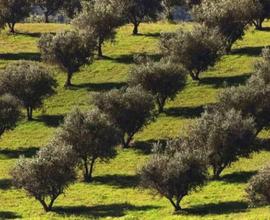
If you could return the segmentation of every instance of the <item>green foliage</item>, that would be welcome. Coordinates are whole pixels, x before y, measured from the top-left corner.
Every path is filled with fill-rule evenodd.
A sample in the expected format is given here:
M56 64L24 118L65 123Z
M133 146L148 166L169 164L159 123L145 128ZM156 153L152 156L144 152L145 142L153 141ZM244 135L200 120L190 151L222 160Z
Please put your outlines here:
M180 30L175 33L164 33L161 38L160 44L162 52L165 56L171 57L173 61L177 63L181 63L189 72L191 76L194 80L199 80L199 74L215 64L223 53L224 51L224 42L223 37L219 34L217 30L213 30L208 28L204 26L199 26L190 31L186 31Z
M21 21L29 15L31 8L30 0L0 0L0 28L5 26L7 24L11 33L15 33L15 24Z
M77 109L68 115L65 119L64 123L56 134L56 138L57 142L64 143L67 145L71 146L76 153L83 167L84 171L84 178L86 182L92 181L92 174L94 166L97 160L100 160L104 162L108 162L112 158L116 157L116 152L115 147L119 142L119 131L112 126L106 116L95 110L87 113L83 113Z
M158 62L154 62L150 60L137 64L132 67L130 72L128 81L130 86L141 85L143 89L150 92L155 98L159 109L159 113L163 112L165 103L169 99L173 100L176 97L177 93L183 89L186 83L186 70L181 66L176 64L164 59Z
M17 61L9 64L6 68L0 75L0 94L8 93L12 95L21 101L22 105L27 109L27 114L28 120L32 120L32 110L42 106L44 99L54 94L56 86L56 82L50 74L47 68L40 64L36 62L28 61Z
M39 41L38 46L41 52L42 59L46 62L58 65L62 69L67 73L67 77L65 87L71 87L71 81L73 74L79 70L81 66L86 64L90 62L93 56L93 52L95 44L94 40L93 35L84 36L86 35L77 31L65 31L54 35L50 34L46 34L42 35Z
M261 10L260 4L255 0L240 0L236 1L226 0L205 0L199 5L194 7L193 15L196 21L202 22L207 26L211 28L216 28L223 34L226 39L227 45L227 51L229 52L234 42L243 37L245 29L249 23L251 23L253 19L257 17Z
M251 178L246 189L247 196L249 200L251 206L265 205L269 205L270 201L269 189L270 185L270 166L268 165L262 169L255 175Z
M8 129L9 129L13 128L18 120L19 116L20 116L19 103L17 99L9 95L5 95L0 97L0 136Z
M116 1L104 0L100 0L98 1L90 1L90 3L85 5L83 12L73 21L73 25L78 28L85 30L87 34L94 34L97 39L98 53L99 57L103 56L102 50L102 46L105 40L113 40L115 36L115 29L120 25L120 21L122 10L118 8L118 4L116 4Z
M125 90L112 90L108 92L104 93L95 94L92 99L93 104L100 109L100 111L108 116L108 117L115 126L120 129L121 133L121 142L123 147L127 148L132 140L135 134L147 125L153 118L154 101L152 96L146 92L139 86L136 87L128 88Z
M204 156L203 151L197 150L191 150L184 145L182 141L170 141L165 146L156 146L156 151L149 161L140 171L141 185L144 188L150 189L156 194L158 194L168 199L174 207L176 211L182 210L181 209L180 203L184 197L188 195L192 190L196 189L204 183L207 177L207 168ZM164 151L160 148L165 148ZM175 147L177 150L175 151Z
M76 158L73 156L75 155L71 147L66 146L62 145L55 145L53 142L46 147L42 148L37 154L36 156L31 159L22 158L18 160L15 166L11 172L15 186L23 189L27 192L29 196L33 196L37 200L40 202L46 212L52 210L53 205L55 201L68 187L75 179L75 175L74 166L76 162Z

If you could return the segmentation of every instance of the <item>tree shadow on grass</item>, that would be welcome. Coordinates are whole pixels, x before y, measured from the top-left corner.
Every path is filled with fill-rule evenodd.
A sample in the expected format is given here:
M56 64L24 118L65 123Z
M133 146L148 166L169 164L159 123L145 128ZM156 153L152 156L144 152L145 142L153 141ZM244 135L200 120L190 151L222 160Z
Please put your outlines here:
M220 180L230 183L247 183L250 178L258 172L255 171L244 171L240 172L237 172L229 174L224 175Z
M125 216L126 212L129 211L145 211L160 208L157 206L136 206L126 203L122 203L120 204L99 205L90 207L86 206L80 206L62 207L58 207L54 208L54 211L60 214L67 215L72 215L83 216L89 218L96 218L117 217L121 217Z
M195 118L200 116L204 111L204 106L196 106L194 107L174 107L166 109L165 112L167 116L177 117L190 118Z
M39 32L16 32L16 36L17 35L27 36L35 38L40 38L43 33ZM46 34L51 34L55 35L57 33L55 32L46 32Z
M74 90L85 89L88 91L99 92L105 91L109 91L113 89L119 89L127 85L125 84L127 83L119 83L113 82L110 82L106 83L87 83L76 85L72 85L74 86L70 87L70 90Z
M36 121L43 122L46 126L53 127L57 127L61 124L63 123L64 119L64 115L40 115L42 116L38 116L36 120L35 118Z
M245 83L250 76L252 74L245 74L243 75L238 76L220 77L206 77L201 79L199 83L203 85L211 85L215 87L216 88L225 87L238 86Z
M228 202L212 203L203 205L193 206L192 208L184 209L184 212L187 214L199 215L201 216L210 214L214 215L227 214L234 213L245 212L248 207L248 204L244 202L234 201L230 201L232 202Z
M149 54L143 53L139 53L137 54L126 54L120 55L114 58L106 57L106 59L108 59L117 62L115 63L127 64L131 64L135 63L134 61L134 57L137 56L144 56L148 57L152 60L157 62L158 61L163 57L159 54Z
M0 190L7 190L11 188L12 184L12 180L10 179L0 179Z
M265 46L260 46L258 47L249 47L237 48L232 50L231 54L236 55L245 55L254 57L255 56L259 56L261 54L262 50Z
M110 175L98 176L94 177L93 181L95 182L95 183L108 185L119 188L133 188L139 185L139 176L135 175L124 175L116 174L114 175Z
M25 156L23 157L29 158L35 155L39 149L40 148L34 147L29 147L31 148L15 149L17 150L9 149L0 149L0 157L3 156L5 157L3 158L12 159L16 159L20 157L21 156Z
M23 53L8 53L0 54L0 59L3 60L25 60L40 61L41 57L40 53L36 53L27 52Z
M22 217L17 214L13 212L5 211L0 211L0 219L17 219Z
M154 32L152 33L139 33L135 36L142 36L147 37L158 38L162 35L161 34L160 32Z

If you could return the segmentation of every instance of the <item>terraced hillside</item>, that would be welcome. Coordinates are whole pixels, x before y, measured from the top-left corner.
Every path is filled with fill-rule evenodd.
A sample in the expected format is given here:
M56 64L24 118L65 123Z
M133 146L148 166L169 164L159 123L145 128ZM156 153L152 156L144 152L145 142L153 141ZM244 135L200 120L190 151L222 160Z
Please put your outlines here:
M159 23L157 24L142 24L140 36L130 36L132 26L124 26L118 30L116 40L112 43L108 42L105 47L105 59L95 61L92 65L86 66L74 76L74 87L70 90L64 90L63 85L65 76L60 70L51 67L59 84L56 95L48 99L43 108L34 113L34 121L28 122L22 119L16 129L5 134L0 141L0 219L18 218L39 219L85 219L100 218L109 219L113 218L132 219L199 219L203 217L207 219L268 219L270 215L270 207L263 207L249 210L245 197L244 189L249 178L263 165L269 161L270 153L266 151L255 154L250 159L243 159L233 165L225 171L220 181L211 181L201 190L185 198L182 205L186 212L181 215L172 215L172 208L167 201L137 188L138 180L135 172L149 156L151 143L157 140L185 134L186 126L201 114L204 105L215 102L217 94L225 87L244 83L251 73L254 61L258 58L262 48L270 44L270 33L269 29L262 31L249 30L244 39L235 45L232 54L224 56L216 66L204 74L200 83L189 80L185 90L177 96L175 100L167 103L165 113L136 136L133 148L125 150L119 149L119 156L108 164L97 164L94 175L94 183L88 184L80 182L73 185L56 203L54 212L45 214L40 206L34 199L27 197L23 191L18 191L12 187L9 170L20 155L31 156L41 147L45 145L63 119L64 115L76 106L85 109L90 108L90 93L108 90L124 86L129 67L132 63L134 54L146 53L154 58L158 58L158 45L160 32L174 30L178 28L190 28L191 24L173 24ZM7 63L20 59L33 60L39 60L40 56L35 43L42 32L56 32L70 27L56 24L21 24L16 27L19 34L12 36L3 31L0 35L0 68L4 68ZM268 137L268 132L264 130L262 136Z

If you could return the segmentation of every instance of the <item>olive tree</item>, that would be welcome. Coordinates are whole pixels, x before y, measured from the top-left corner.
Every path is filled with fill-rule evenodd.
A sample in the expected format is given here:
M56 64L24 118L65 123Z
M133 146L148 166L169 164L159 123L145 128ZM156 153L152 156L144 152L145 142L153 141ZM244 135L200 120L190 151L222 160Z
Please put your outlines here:
M115 146L119 143L120 138L119 131L110 123L106 116L98 111L94 110L90 112L84 113L77 109L66 117L64 123L59 130L56 135L56 140L67 145L71 146L79 159L79 161L82 165L84 172L84 180L88 182L92 181L92 175L95 163L98 160L105 162L109 161L109 159L114 158L116 154Z
M163 55L171 57L173 61L177 63L181 63L189 72L193 80L199 80L199 76L201 72L206 70L210 67L215 65L215 64L224 53L224 40L217 30L211 29L204 26L199 26L190 31L186 31L180 30L175 33L163 33L161 38L160 45Z
M7 94L0 97L0 136L8 129L10 129L14 127L20 115L19 103L17 99Z
M100 0L98 1L90 1L90 3L85 5L83 12L73 21L73 25L77 28L85 30L88 34L89 31L92 35L92 31L93 32L97 40L98 57L103 57L102 46L106 40L113 40L116 34L115 29L120 25L121 11L117 6L119 5L114 2L116 1L104 0Z
M270 196L269 192L270 184L270 166L268 165L262 169L255 175L250 179L248 185L246 189L247 197L251 206L268 205L270 204Z
M15 167L11 171L11 175L13 178L14 185L19 188L24 189L28 195L34 197L42 206L46 212L51 211L54 203L57 198L67 189L70 184L74 182L76 177L74 168L76 161L75 154L71 147L63 145L56 145L52 143L47 146L43 148L38 152L36 156L30 159L20 158L16 163Z
M0 75L0 94L8 93L12 95L18 99L27 110L27 116L28 120L32 120L32 116L33 110L37 108L42 106L44 99L54 94L56 86L56 81L51 75L47 68L37 62L27 61L19 61L8 64L4 71Z
M270 101L270 53L269 49L264 49L262 55L262 59L256 63L255 68L255 72L247 82L245 85L240 86L236 87L232 87L224 90L219 96L219 100L218 105L220 109L227 109L234 108L242 112L244 115L253 117L256 123L257 134L258 133L270 124L270 117L269 115L270 111L270 107L268 104Z
M133 34L136 35L140 32L139 31L138 29L140 24L144 21L149 20L156 20L158 16L158 14L162 9L162 7L161 0L122 0L121 2L124 7L124 16L127 20L133 24Z
M264 20L270 18L270 1L268 0L258 0L259 4L261 5L261 9L258 13L258 17L257 15L253 20L253 23L256 29L258 30L262 30L263 28L263 24Z
M130 72L128 81L130 86L140 85L147 91L148 91L155 97L159 112L163 112L165 103L169 99L173 100L176 97L177 93L183 89L186 83L186 70L181 66L164 59L158 62L154 62L150 60L145 63L144 62L133 66Z
M144 91L141 87L137 86L138 87L127 88L126 90L122 89L120 90L114 90L104 93L99 93L94 95L92 99L93 104L103 113L106 114L113 124L115 126L120 129L121 135L121 143L124 148L127 148L132 140L135 134L139 131L150 122L153 118L153 114L154 104L153 97L148 93Z
M71 80L74 73L79 71L80 67L90 62L93 56L94 46L95 48L95 43L92 35L85 36L85 34L77 31L67 31L61 32L55 35L49 34L42 35L39 41L38 46L41 53L42 59L46 62L58 65L62 70L66 72L67 76L65 84L65 87L69 87L72 86Z
M39 6L43 11L44 13L44 20L47 24L49 21L49 16L53 15L54 14L59 11L65 1L66 0L33 0L35 1L35 5Z
M203 185L207 178L207 165L204 155L203 151L197 150L191 150L183 145L182 146L182 142L176 141L169 141L166 146L161 146L166 150L161 149L157 149L157 152L155 151L153 156L151 156L150 161L145 164L139 172L141 181L141 187L152 190L154 194L158 194L168 199L173 206L176 212L181 210L180 203L184 197L194 190L196 190L199 186ZM173 153L170 149L174 149Z
M255 125L253 118L249 117L244 117L240 112L233 109L225 111L221 109L212 109L205 112L200 119L198 119L194 125L192 125L189 131L189 136L188 138L189 146L196 146L204 150L208 156L208 161L213 169L214 178L218 179L223 170L241 157L246 157L250 155L255 149L253 144L256 136L256 132Z
M253 19L257 17L260 12L261 8L259 3L255 0L240 0L236 1L228 0L205 0L200 4L194 7L193 16L196 21L202 22L208 27L213 28L217 28L224 36L226 40L226 48L228 53L231 49L233 43L239 39L241 39L244 34L245 29L247 25L251 23Z
M30 0L0 0L0 27L5 27L6 24L8 26L11 33L15 33L15 25L20 21L21 21L29 15L31 8Z

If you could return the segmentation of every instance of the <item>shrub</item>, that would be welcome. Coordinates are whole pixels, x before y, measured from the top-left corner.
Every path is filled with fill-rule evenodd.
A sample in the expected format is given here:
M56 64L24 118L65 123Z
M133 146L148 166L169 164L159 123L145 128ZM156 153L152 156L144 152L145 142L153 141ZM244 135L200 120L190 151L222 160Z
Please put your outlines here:
M153 97L142 89L141 87L137 86L138 87L128 88L125 90L114 90L104 93L95 94L92 100L94 105L98 107L102 113L106 114L115 126L120 129L121 135L121 142L123 147L127 148L132 140L135 134L139 131L150 122L153 118L153 112L154 106Z
M36 62L26 61L19 61L12 63L8 64L5 70L0 75L0 93L3 94L8 93L12 95L21 101L22 105L26 108L28 120L32 120L32 110L42 106L44 99L54 94L55 92L56 82L50 74L47 68L40 64Z
M129 76L129 85L134 86L141 85L145 90L150 92L155 98L158 106L159 112L163 112L164 106L167 100L169 99L173 100L176 97L177 93L183 89L186 83L186 70L179 65L174 64L169 61L165 60L161 60L160 62L154 62L150 61L136 65L131 69Z
M215 64L224 52L224 41L222 36L217 32L219 31L209 29L203 26L200 26L191 31L184 31L180 30L175 33L165 33L162 35L160 44L163 55L172 57L173 62L180 63L187 69L191 76L193 80L199 80L199 76L201 72L206 70L210 67L215 65Z
M262 205L269 205L270 203L270 195L269 191L270 187L270 167L269 165L259 171L258 174L254 175L251 179L248 184L248 186L246 189L247 196L251 206Z
M28 195L33 197L40 202L46 212L51 211L54 203L57 198L62 194L75 179L75 174L74 167L76 160L74 156L75 154L71 147L66 146L62 145L56 145L52 143L47 146L41 149L34 158L30 159L21 158L17 162L15 167L11 172L15 186L24 189L28 194Z
M175 211L181 210L180 203L184 197L188 195L191 191L196 189L204 183L207 177L207 168L203 152L199 150L191 150L183 146L181 141L174 142L168 142L165 147L165 151L158 149L151 158L149 162L140 170L141 183L141 187L146 188L151 190L155 193L167 198L174 207ZM172 152L171 149L174 149L177 148L176 152Z
M0 136L8 129L10 129L14 127L20 115L19 104L18 100L15 98L11 96L6 94L6 95L0 97Z
M80 32L74 31L67 31L56 34L55 36L51 34L46 34L41 37L38 44L42 57L42 59L46 62L58 65L59 67L67 73L67 77L65 87L70 87L73 74L79 70L81 66L86 64L90 62L93 56L93 52L95 45L93 35L89 34L86 36Z
M77 109L71 113L66 117L65 121L60 130L56 133L56 138L60 143L64 143L71 146L81 162L82 166L84 170L84 177L85 181L90 182L92 179L92 174L96 160L100 160L106 163L110 159L116 157L116 152L115 147L119 142L119 131L112 126L108 121L106 116L95 110L87 113L83 113Z

